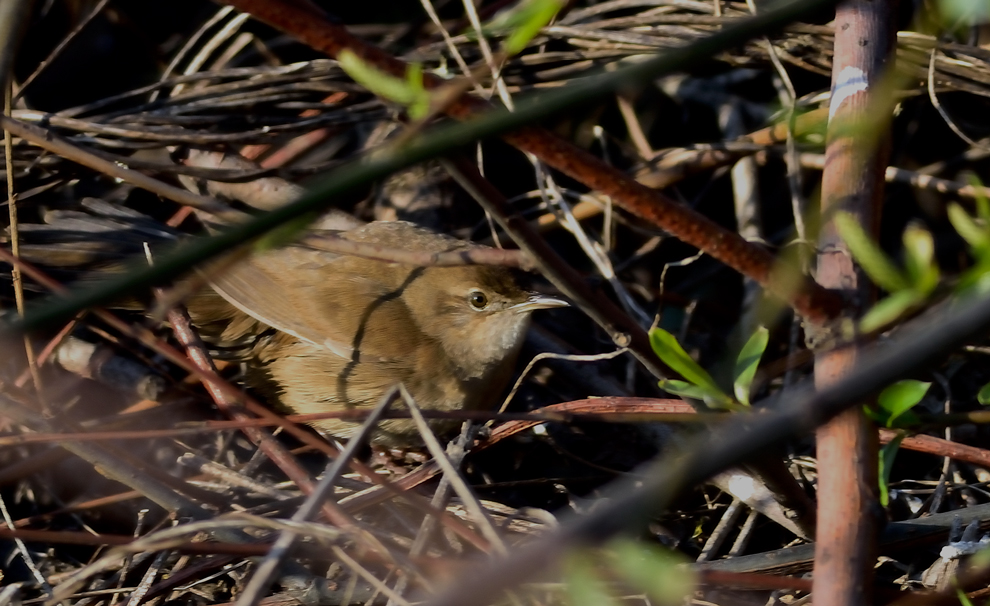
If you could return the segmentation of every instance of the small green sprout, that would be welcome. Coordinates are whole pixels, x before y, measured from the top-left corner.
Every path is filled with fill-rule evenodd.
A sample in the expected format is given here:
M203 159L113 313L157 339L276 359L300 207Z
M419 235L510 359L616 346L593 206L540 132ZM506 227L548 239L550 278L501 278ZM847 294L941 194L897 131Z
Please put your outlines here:
M882 506L886 508L889 504L889 480L891 471L896 454L902 441L906 435L906 432L900 431L895 438L881 449L878 459L879 469L878 477L879 489L879 499Z
M689 563L680 555L655 544L623 537L610 541L603 549L577 548L571 551L565 559L563 581L570 606L608 606L619 603L614 590L626 592L630 589L644 593L658 606L675 606L683 603L697 585L697 577L689 567Z
M702 401L710 407L720 409L738 409L749 405L749 393L757 368L768 343L768 330L761 326L751 337L741 351L735 363L733 382L734 398L721 389L710 374L694 361L686 352L674 336L662 329L656 328L650 331L650 339L653 350L665 364L682 376L685 380L663 380L659 383L661 388L676 395Z
M972 216L958 204L950 204L947 209L947 215L952 226L965 241L975 262L973 266L963 273L956 287L956 292L960 294L975 294L984 293L990 290L990 200L982 193L983 189L981 182L973 174L968 178L976 193L975 199L976 215Z
M890 385L882 391L877 400L876 408L867 408L867 415L888 428L917 424L919 419L909 411L920 403L929 390L931 383L914 380L903 380ZM898 423L898 419L902 420Z
M338 65L355 81L376 95L407 107L410 118L417 120L428 115L430 106L431 98L423 83L422 66L414 63L408 66L405 79L401 79L381 71L349 50L343 50L338 56Z
M750 405L750 389L760 362L768 344L769 338L769 332L766 328L761 326L753 334L741 350L735 364L733 386L736 399L744 405Z
M482 26L482 34L488 36L505 36L502 46L501 51L506 57L510 57L524 50L528 43L537 35L543 27L549 24L560 10L566 4L566 0L524 0L511 9L499 12L492 20ZM475 39L477 33L473 30L465 33L469 39Z
M569 555L565 560L565 569L564 582L569 606L612 606L616 603L603 580L596 569L595 560L590 553L583 549Z
M721 389L710 375L690 357L672 334L660 328L654 328L649 334L651 344L654 351L662 361L687 380L660 380L660 388L678 395L703 401L712 408L730 408L736 405L735 401Z
M990 382L981 387L977 395L977 399L978 403L984 406L990 405Z
M526 46L540 31L544 26L548 25L565 4L565 0L531 0L521 3L505 17L501 27L512 30L503 43L502 50L507 56L513 56L524 50ZM490 24L495 27L496 20L503 20L499 17Z
M860 331L871 332L888 325L907 313L920 307L938 286L940 273L934 258L934 241L929 231L917 225L908 226L903 235L905 267L901 269L875 244L853 215L844 212L836 213L835 223L840 235L846 243L853 257L874 283L889 293L888 297L881 300L864 315L860 322Z
M628 539L617 539L610 544L611 552L613 556L613 568L633 586L647 594L655 604L666 605L675 605L684 603L685 598L689 596L696 585L697 579L682 556L656 545Z
M865 407L864 412L871 418L888 428L908 424L917 424L918 418L909 411L920 403L930 388L931 383L914 380L903 380L890 385L882 391L878 398L876 408ZM901 430L895 438L881 449L878 460L879 468L878 480L881 504L885 507L889 504L889 479L892 466L901 442L907 433ZM901 418L901 423L896 422Z

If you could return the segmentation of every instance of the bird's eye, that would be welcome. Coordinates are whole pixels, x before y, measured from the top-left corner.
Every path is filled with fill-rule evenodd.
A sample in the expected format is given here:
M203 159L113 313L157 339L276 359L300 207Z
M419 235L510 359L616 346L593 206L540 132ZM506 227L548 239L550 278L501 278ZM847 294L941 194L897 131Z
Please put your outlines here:
M484 310L488 305L489 301L487 296L482 292L478 290L472 290L468 296L468 303L476 310Z

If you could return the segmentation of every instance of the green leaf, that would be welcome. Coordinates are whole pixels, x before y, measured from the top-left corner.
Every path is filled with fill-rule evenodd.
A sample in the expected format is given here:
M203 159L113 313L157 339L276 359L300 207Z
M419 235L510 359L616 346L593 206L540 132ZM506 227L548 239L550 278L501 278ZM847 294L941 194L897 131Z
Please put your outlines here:
M408 66L405 79L400 79L379 70L371 64L365 61L349 50L343 50L338 55L338 62L341 68L356 82L378 96L410 108L410 116L414 110L421 118L427 114L430 101L430 96L423 86L422 69L418 64L412 64Z
M714 392L724 393L718 386L709 374L689 356L673 335L661 328L655 328L650 331L649 336L653 350L662 361L692 384Z
M406 76L406 80L414 100L409 104L408 111L409 117L413 120L419 120L424 118L429 115L431 98L424 85L422 67L419 63L410 63L407 70Z
M909 281L880 248L873 241L863 229L856 218L848 212L840 212L835 215L834 221L839 234L846 243L853 257L874 283L890 293L895 293L909 287Z
M514 29L503 43L502 48L505 53L510 56L517 54L523 50L532 38L536 36L542 28L548 24L565 4L564 0L529 0L518 7L508 21L508 25Z
M990 5L983 0L940 0L937 4L942 15L948 24L959 24L967 26L982 24L990 20Z
M902 441L907 434L901 430L895 438L881 449L878 460L879 466L879 480L880 502L883 507L889 506L889 492L888 488L891 469L897 452Z
M975 173L967 172L966 177L966 181L975 189L975 204L977 212L977 217L985 223L990 223L990 199L985 195L983 183Z
M980 404L985 406L990 405L990 382L981 387L977 395L977 399Z
M565 560L564 584L568 598L568 603L572 606L609 606L616 604L596 570L594 559L583 550L569 555Z
M737 358L734 370L733 388L736 399L747 406L750 404L749 398L751 386L763 354L768 344L769 332L767 328L761 326L757 329L744 346Z
M682 604L695 588L697 581L696 575L689 567L685 559L676 554L652 544L625 539L619 539L610 544L614 560L613 569L621 575L635 588L643 591L656 603L662 605L675 605Z
M956 596L959 601L961 606L974 606L972 602L966 593L966 592L957 586L955 588ZM958 581L954 579L954 584L958 585Z
M971 555L967 564L971 570L985 570L990 567L990 548L984 548Z
M929 390L931 383L914 380L902 380L891 385L884 389L879 396L877 404L881 410L887 413L886 426L891 428L895 420L903 414L918 404Z
M919 225L912 223L905 230L902 236L905 249L905 268L912 285L913 289L924 295L930 294L938 284L939 276L939 270L934 258L934 243L931 233Z
M863 405L863 411L866 417L875 422L881 425L885 425L887 417L887 413L882 413L873 407L869 405Z
M990 291L990 254L988 254L983 258L977 257L976 262L972 267L964 272L959 278L953 289L956 294L961 297L976 297L984 295ZM986 251L990 253L990 248Z
M816 145L823 145L825 140L828 126L828 122L825 116L813 113L817 110L810 108L804 109L800 108L795 108L793 119L799 126L800 133L796 132L794 133L800 142ZM776 117L775 124L780 125L786 125L789 120L788 116L788 112L775 112ZM811 118L807 117L811 114Z
M710 396L711 392L702 387L696 386L687 382L679 380L668 380L664 379L659 381L659 387L664 390L673 394L694 399L701 400Z
M660 388L670 393L683 397L703 401L708 407L723 409L732 409L739 406L735 401L726 394L717 388L713 389L709 387L694 385L685 381L675 380L661 380L659 383Z
M947 215L950 222L959 235L968 243L973 250L975 255L980 256L982 251L986 251L990 246L990 233L987 229L980 225L959 205L955 203L950 203L947 208Z
M923 297L917 292L913 290L902 290L878 302L860 319L860 331L866 333L874 331L891 324L907 312L915 307L923 301Z

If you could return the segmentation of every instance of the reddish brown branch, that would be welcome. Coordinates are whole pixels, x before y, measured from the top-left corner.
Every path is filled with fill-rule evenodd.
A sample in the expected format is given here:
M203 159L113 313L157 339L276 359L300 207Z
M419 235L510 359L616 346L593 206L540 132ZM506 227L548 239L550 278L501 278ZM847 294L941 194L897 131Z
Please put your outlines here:
M741 589L786 590L810 592L812 583L810 580L778 575L710 570L703 570L699 572L699 583L718 585Z
M549 406L529 413L498 413L486 411L449 411L423 410L423 416L427 418L484 421L497 420L512 423L525 423L527 427L546 422L567 423L578 422L637 423L696 423L721 422L729 419L722 413L698 413L688 404L680 400L606 397ZM98 441L167 438L238 429L276 426L279 422L269 419L248 417L243 419L210 421L198 423L183 423L181 427L164 429L112 429L96 431L18 434L0 437L0 447L23 444L75 441ZM347 410L284 416L286 420L300 424L310 423L331 418L359 422L367 418L368 410ZM388 411L382 418L411 418L407 411Z
M958 443L928 435L907 436L901 443L900 447L904 449L951 458L956 460L986 467L990 467L990 451L980 448ZM879 429L879 441L884 444L888 443L894 439L898 432L887 429Z
M855 215L867 232L877 231L884 187L883 171L889 154L885 142L888 119L869 113L889 111L882 103L873 103L873 98L882 99L884 65L894 45L894 30L891 20L893 0L846 0L836 11L831 107L821 201L823 216L842 209ZM859 408L850 408L817 430L819 516L814 571L814 593L817 606L844 606L871 603L869 594L876 553L877 432ZM873 298L868 282L860 277L847 247L831 221L822 228L817 278L823 286L845 290L863 307ZM841 381L861 363L858 347L846 347L821 354L816 358L815 384L824 387ZM851 129L842 125L863 124L863 128Z
M136 541L135 537L127 535L101 534L93 534L86 532L56 531L22 529L12 530L0 527L0 539L10 540L19 538L25 541L52 544L60 544L102 546L110 545L115 546L127 545ZM168 547L183 553L201 555L225 554L246 557L261 556L266 554L271 544L266 543L250 544L243 544L212 542L187 542L180 545Z
M679 415L688 414L695 414L694 408L682 400L626 397L604 397L599 398L580 400L556 404L543 407L533 412L563 412L575 414L587 413L616 414L655 413L660 412ZM496 443L545 422L541 420L517 420L498 425L487 440L478 445L478 450L490 447Z

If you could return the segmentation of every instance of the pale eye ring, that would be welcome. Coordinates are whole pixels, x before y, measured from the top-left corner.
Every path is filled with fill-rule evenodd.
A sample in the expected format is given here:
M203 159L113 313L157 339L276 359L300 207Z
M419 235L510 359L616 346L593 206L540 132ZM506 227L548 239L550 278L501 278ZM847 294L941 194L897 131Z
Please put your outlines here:
M472 308L476 310L483 310L488 307L489 302L488 297L481 290L472 290L468 295L468 301Z

